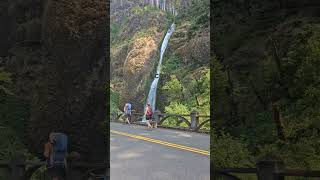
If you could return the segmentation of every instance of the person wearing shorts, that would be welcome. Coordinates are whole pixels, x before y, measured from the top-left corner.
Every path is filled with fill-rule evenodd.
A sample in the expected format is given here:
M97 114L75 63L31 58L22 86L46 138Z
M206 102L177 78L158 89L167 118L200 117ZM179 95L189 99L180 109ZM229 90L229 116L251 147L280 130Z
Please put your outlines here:
M153 115L152 110L152 109L149 103L146 105L145 113L146 119L146 123L148 126L148 128L153 128L153 126L151 125L152 117L152 113Z

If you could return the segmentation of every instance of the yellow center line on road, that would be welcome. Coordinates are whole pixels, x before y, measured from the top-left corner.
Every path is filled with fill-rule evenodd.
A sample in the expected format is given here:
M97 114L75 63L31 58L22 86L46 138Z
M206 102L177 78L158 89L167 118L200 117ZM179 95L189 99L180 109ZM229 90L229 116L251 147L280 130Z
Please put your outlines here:
M142 140L159 144L175 148L192 152L204 155L210 156L210 152L208 151L199 149L186 146L172 143L155 139L149 138L142 136L131 134L126 133L113 130L110 130L110 132L116 134L125 136L137 139Z

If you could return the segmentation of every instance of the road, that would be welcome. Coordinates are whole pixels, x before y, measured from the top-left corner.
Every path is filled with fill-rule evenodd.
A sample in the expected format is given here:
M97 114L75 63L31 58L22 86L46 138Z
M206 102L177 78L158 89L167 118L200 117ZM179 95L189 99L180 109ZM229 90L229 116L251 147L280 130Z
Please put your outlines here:
M126 125L118 123L111 123L110 126L111 130L110 145L110 157L111 173L110 171L111 180L210 180L209 153L209 147L210 139L209 135L190 132L186 132L159 128L158 129L148 130L145 126L131 125Z

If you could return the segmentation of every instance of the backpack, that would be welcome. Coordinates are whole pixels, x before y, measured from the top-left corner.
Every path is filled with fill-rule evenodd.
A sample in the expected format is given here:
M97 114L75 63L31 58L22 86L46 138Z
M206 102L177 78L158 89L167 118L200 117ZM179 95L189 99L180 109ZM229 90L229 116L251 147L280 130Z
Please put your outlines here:
M67 153L68 139L67 135L63 133L54 133L53 136L54 141L53 146L53 150L51 162L51 165L55 166L58 165L65 165L65 158Z
M131 106L133 106L129 103L128 102L127 107L128 109L126 110L131 111Z
M146 116L152 116L153 113L152 112L151 106L150 108L147 108Z
M128 103L125 105L125 109L124 114L127 115L131 115L131 105L132 104Z

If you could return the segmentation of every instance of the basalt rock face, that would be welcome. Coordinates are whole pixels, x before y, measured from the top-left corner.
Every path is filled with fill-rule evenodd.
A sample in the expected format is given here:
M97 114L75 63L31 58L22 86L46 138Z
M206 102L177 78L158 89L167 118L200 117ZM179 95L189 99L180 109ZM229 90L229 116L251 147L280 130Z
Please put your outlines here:
M27 126L28 145L35 153L41 153L43 149L43 143L47 140L49 132L58 131L68 133L70 140L70 151L80 152L82 160L92 162L105 161L107 153L107 139L104 132L105 128L103 123L106 116L106 101L105 92L108 70L106 58L107 49L106 44L109 40L107 36L107 5L105 0L63 0L59 1L47 0L23 0L9 1L8 13L11 18L9 26L10 31L9 38L8 59L4 64L14 75L16 89L15 93L29 101L31 105L30 119Z
M182 62L186 65L194 63L204 66L208 66L209 65L210 53L210 32L209 27L202 28L198 30L191 35L190 36L188 32L192 31L191 30L190 24L186 23L182 24L177 25L176 29L171 38L170 41L171 46L170 49L171 50L176 53L179 57L181 57Z
M111 32L112 39L111 46L111 83L112 87L115 91L120 92L120 105L130 101L133 105L134 109L139 111L143 110L143 105L147 95L146 87L151 74L153 72L155 64L158 60L157 54L160 47L162 39L167 29L168 23L165 12L155 9L147 9L145 5L141 2L132 0L125 0L121 1L111 1L111 31L113 28L115 32Z

